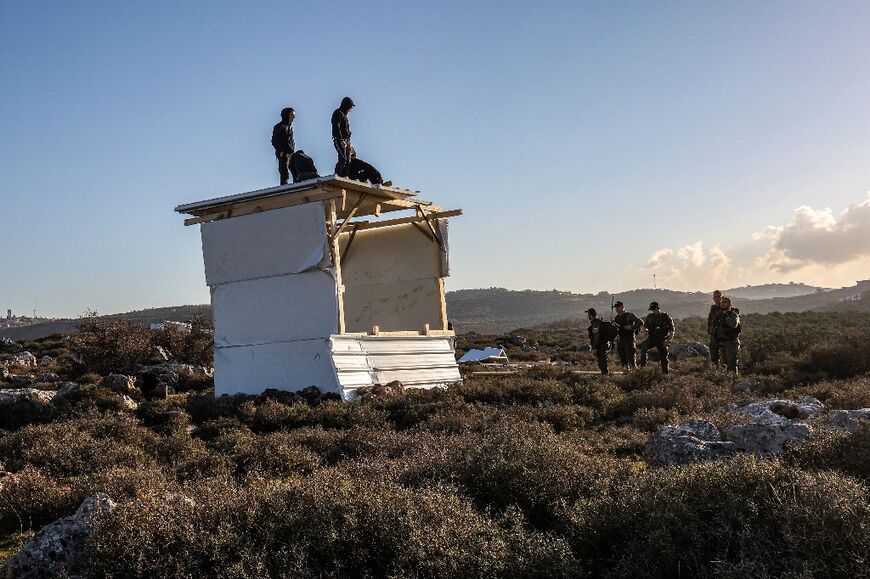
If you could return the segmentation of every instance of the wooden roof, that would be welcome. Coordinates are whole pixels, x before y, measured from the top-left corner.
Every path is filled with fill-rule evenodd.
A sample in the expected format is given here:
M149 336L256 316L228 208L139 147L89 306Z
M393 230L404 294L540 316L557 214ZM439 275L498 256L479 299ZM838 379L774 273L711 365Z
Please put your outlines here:
M336 200L337 218L344 219L369 215L379 215L383 212L411 209L432 212L440 211L440 207L430 202L416 198L417 192L395 187L386 187L332 175L296 183L200 201L176 206L175 211L194 216L185 220L185 225L189 225L317 201Z

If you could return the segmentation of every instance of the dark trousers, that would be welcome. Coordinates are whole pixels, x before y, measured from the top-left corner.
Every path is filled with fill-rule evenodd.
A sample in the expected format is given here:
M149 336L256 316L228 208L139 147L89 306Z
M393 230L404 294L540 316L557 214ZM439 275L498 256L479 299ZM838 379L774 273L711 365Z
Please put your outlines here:
M349 139L333 139L334 146L338 155L338 160L335 167L335 174L339 176L346 177L349 171L351 158L351 144Z
M714 367L718 368L720 361L720 342L714 336L710 336L709 344L710 354L710 360Z
M654 347L657 351L660 359L661 368L663 373L669 373L668 347L662 342L653 342L648 339L640 345L640 366L645 366L647 362L647 354L648 350Z
M360 181L367 181L373 184L382 184L383 180L379 171L370 164L357 158L352 158L349 164L348 175L349 178Z
M636 352L637 350L635 340L633 338L624 338L620 337L617 343L617 350L621 365L626 368L633 369L636 367Z
M607 347L606 343L602 346L597 347L594 351L599 368L602 374L609 374L607 352Z
M279 172L280 180L280 185L284 185L288 183L290 175L290 161L291 155L285 153L284 155L277 157L278 168Z

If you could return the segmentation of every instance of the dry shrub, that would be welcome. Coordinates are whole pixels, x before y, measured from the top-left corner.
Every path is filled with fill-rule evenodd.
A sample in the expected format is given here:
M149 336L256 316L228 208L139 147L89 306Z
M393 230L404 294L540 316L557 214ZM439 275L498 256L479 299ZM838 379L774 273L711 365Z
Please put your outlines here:
M143 325L122 321L104 321L93 315L82 319L77 333L73 335L70 341L70 350L79 357L82 372L95 372L100 374L119 373L128 373L147 360L151 347L151 331Z
M576 503L565 524L577 556L590 563L590 570L595 576L614 577L805 576L845 577L866 574L866 557L870 549L870 499L866 485L834 473L807 473L776 462L741 458L729 463L718 462L646 471L594 498Z
M860 334L846 334L839 339L826 341L811 346L805 355L800 368L806 372L822 373L827 376L838 378L848 378L861 375L870 372L870 347L868 347L866 337Z
M5 476L0 481L0 530L38 530L41 526L58 518L71 514L79 506L75 494L70 486L33 467L28 466L19 472Z
M500 418L500 413L497 409L485 404L463 404L459 406L446 408L430 416L420 428L433 432L451 434L466 434L474 432L481 432L491 427Z
M827 470L834 469L862 480L870 485L870 425L866 425L853 432L838 430L817 430L815 434L802 444L798 446L788 446L784 454L784 460L788 463L800 468L816 470Z
M49 474L60 477L81 475L96 472L117 466L135 467L151 461L150 451L156 444L159 438L153 432L138 425L136 421L128 418L115 417L111 418L91 418L71 419L44 425L34 425L25 427L0 439L0 461L4 462L8 470L17 471L30 466L38 468Z
M648 432L656 432L661 426L679 421L679 415L678 411L672 409L658 408L639 408L634 412L631 422L634 426L640 430Z
M546 404L541 406L518 406L507 409L505 415L523 422L538 422L548 424L558 433L582 429L593 422L596 418L596 412L590 408L578 405L560 404Z
M529 375L519 375L508 377L473 377L454 387L454 391L468 402L482 402L492 404L514 404L555 403L570 403L572 398L572 389L566 384L551 377L536 379Z
M381 480L364 480L335 468L285 486L263 479L249 479L243 486L214 480L189 488L189 498L167 494L125 504L103 517L86 550L94 577L139 576L198 576L244 577L257 576L338 577L404 576L425 577L466 576L506 576L518 570L528 575L566 576L574 561L564 542L513 526L506 531L447 488L405 489Z
M870 407L870 378L863 377L850 380L834 381L824 381L801 387L788 391L789 397L797 398L804 395L814 396L831 409L843 409L850 410L866 408Z
M168 350L174 359L184 363L201 366L213 366L213 330L210 323L202 316L198 315L189 319L190 329L185 328L172 324L167 324L162 328L153 332L151 336L151 343L155 346L160 346Z
M242 476L254 473L282 478L294 475L311 473L319 466L320 460L316 453L297 444L290 434L281 432L264 435L258 435L248 430L237 429L224 432L216 437L211 444L212 448L232 461L236 476Z
M0 429L10 430L14 430L30 424L38 424L47 423L57 418L58 414L57 408L53 404L34 400L20 399L16 401L2 406L2 411L0 411Z

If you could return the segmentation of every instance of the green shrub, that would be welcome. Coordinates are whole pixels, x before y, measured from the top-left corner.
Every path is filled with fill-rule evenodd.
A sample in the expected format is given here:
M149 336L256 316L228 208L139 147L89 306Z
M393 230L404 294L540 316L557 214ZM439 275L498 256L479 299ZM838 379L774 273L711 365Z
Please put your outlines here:
M861 375L870 372L870 348L862 335L844 335L840 339L827 341L815 344L808 349L800 366L803 371L821 373L827 376L838 378L848 378Z

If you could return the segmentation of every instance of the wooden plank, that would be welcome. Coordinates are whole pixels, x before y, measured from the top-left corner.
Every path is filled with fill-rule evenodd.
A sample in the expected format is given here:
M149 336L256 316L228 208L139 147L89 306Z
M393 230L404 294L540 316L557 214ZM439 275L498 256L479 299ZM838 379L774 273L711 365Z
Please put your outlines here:
M346 261L349 250L353 242L359 226L355 223L351 232L347 243L341 256L341 261L344 262Z
M336 291L336 295L338 311L338 321L337 334L343 334L345 330L344 299L344 288L341 273L341 260L337 235L331 237L330 247L335 273ZM333 198L329 200L328 232L335 232L336 224L336 212L337 198Z
M317 201L336 199L342 196L341 191L325 191L309 190L313 192L305 195L300 195L277 197L273 197L238 203L219 211L209 209L209 213L186 219L183 223L188 226L231 217L236 217L259 212L304 204Z
M349 223L350 219L354 217L365 200L367 196L365 193L360 196L358 200L348 215L343 221L336 231L332 235L333 239L335 239L342 233Z
M443 247L443 243L430 218L420 206L417 206L416 210L420 216L424 219L432 235L437 242L439 247Z
M408 217L398 218L380 221L360 221L353 224L360 230L379 228L412 223L423 223L423 218L418 215ZM455 209L457 210L441 211L431 213L432 218L436 219L445 218L449 218L463 215L463 209Z

